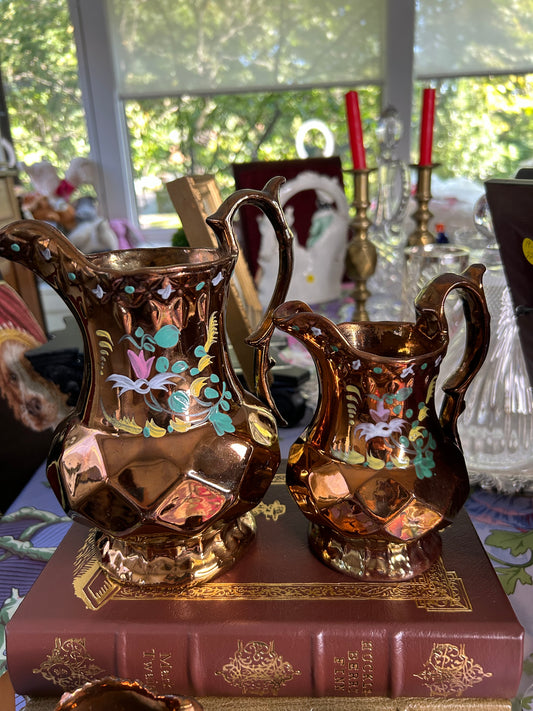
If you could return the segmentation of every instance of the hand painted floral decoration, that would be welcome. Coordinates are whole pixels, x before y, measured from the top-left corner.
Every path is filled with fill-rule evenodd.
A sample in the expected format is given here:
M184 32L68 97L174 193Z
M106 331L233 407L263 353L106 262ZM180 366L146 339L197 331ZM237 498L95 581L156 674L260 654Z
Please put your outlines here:
M128 341L131 347L126 351L135 379L121 373L114 373L107 378L118 391L119 397L132 390L142 396L147 407L154 413L167 415L169 419L166 429L155 423L153 419L147 420L142 426L133 418L123 417L118 419L103 411L107 421L119 430L135 434L143 433L146 437L159 437L171 432L184 432L208 423L212 425L218 435L234 432L235 428L228 413L232 396L225 382L221 382L217 374L201 375L214 358L208 353L216 341L218 330L215 311L210 317L206 341L203 345L198 345L194 351L196 362L192 366L182 359L172 361L160 352L176 347L180 338L180 329L173 325L164 325L152 335L147 333L140 327L136 329L133 335L127 334L120 341Z
M423 424L429 412L428 403L433 394L436 381L436 375L429 386L425 400L418 404L416 413L412 407L405 408L404 404L413 392L413 387L402 387L397 392L383 394L367 393L363 396L356 385L347 385L347 401L351 424L355 424L354 417L364 396L371 403L367 410L372 421L356 424L353 428L353 434L359 441L364 440L365 454L353 446L346 451L339 448L335 450L335 457L350 464L361 464L375 470L398 468L404 469L413 464L418 479L433 477L435 464L433 453L436 448L435 439ZM403 377L411 373L403 372ZM428 366L423 364L422 369Z

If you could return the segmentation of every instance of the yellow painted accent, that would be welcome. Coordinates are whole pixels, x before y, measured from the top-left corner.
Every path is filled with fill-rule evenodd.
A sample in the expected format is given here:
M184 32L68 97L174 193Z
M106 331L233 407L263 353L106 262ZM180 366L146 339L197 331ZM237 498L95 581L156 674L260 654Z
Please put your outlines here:
M432 396L433 396L438 376L434 376L429 385L425 401L427 404ZM419 419L423 419L420 416Z
M187 422L177 419L173 419L170 421L170 425L173 431L178 432L185 432L190 429L191 423Z
M533 265L533 240L530 238L525 238L522 243L522 250L524 255L529 263Z
M211 316L209 320L208 328L207 339L204 346L205 351L208 352L211 346L216 340L218 332L218 327L216 317L218 312L214 312Z
M147 428L149 432L150 436L158 438L163 436L167 433L166 429L159 426L152 420L147 420L145 424L145 428Z
M209 355L206 355L201 357L197 367L200 372L206 368L211 362L213 359L213 357Z
M118 419L104 412L105 419L117 429L124 432L132 434L138 434L142 433L142 427L137 424L133 418L126 418Z
M424 406L419 411L418 417L419 421L424 420L428 414L430 409Z
M249 420L250 431L254 440L259 444L270 446L277 438L276 430L269 427L263 422L261 420L257 413L253 412L249 415L248 422Z
M408 458L397 457L391 456L391 460L395 467L400 468L407 468L410 464L410 462Z
M424 436L423 435L421 431L422 429L421 425L414 427L413 427L409 433L409 441L413 442L417 439Z
M95 332L97 336L107 339L111 344L113 343L112 338L109 332L108 331L99 329Z
M352 450L344 451L338 449L336 450L332 450L332 453L335 459L339 460L351 465L354 464L359 464L365 461L365 456L356 450Z
M380 459L376 458L369 454L368 456L367 454L367 460L368 464L371 469L378 470L382 469L385 465L385 461L384 461Z
M202 389L206 383L208 379L207 377L199 377L194 380L191 384L190 389L191 395L198 397Z

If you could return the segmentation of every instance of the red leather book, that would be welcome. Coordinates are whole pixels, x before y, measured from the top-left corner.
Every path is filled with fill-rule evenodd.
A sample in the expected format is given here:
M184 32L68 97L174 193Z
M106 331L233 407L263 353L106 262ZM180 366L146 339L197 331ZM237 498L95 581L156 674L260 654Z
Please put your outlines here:
M138 680L159 693L179 693L197 696L389 697L513 698L521 676L523 633L465 510L443 534L443 558L424 575L403 583L360 583L329 569L312 556L307 546L306 521L278 478L256 511L258 530L256 543L231 571L201 587L186 590L132 587L115 584L99 569L87 529L74 524L7 626L7 667L16 692L31 695L51 695L79 687L83 682L111 674Z

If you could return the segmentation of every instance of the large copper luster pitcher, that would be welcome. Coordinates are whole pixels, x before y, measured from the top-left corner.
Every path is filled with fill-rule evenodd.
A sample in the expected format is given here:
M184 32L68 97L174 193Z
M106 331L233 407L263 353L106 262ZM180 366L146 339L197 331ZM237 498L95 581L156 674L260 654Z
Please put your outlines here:
M78 406L56 429L48 460L47 477L66 512L74 519L99 530L98 543L103 566L118 581L142 584L203 582L235 563L253 539L254 523L250 510L260 501L281 461L273 403L268 387L268 343L273 330L272 310L285 299L292 267L291 237L277 197L283 178L271 180L263 191L241 190L231 195L208 221L218 238L219 248L144 248L84 255L52 226L31 220L12 223L0 233L0 254L33 270L63 298L82 330L85 352L84 380ZM269 217L276 231L280 255L279 278L261 324L248 340L256 349L256 396L243 389L229 361L225 330L225 313L229 284L239 251L233 228L234 213L244 204L255 204Z
M299 301L286 302L273 312L276 326L302 342L314 358L319 379L319 400L313 420L290 449L286 479L292 495L310 522L309 540L312 550L324 563L351 576L367 580L406 580L426 570L441 553L440 530L451 522L468 497L469 481L457 431L457 420L464 407L465 392L484 361L489 341L489 318L482 286L483 265L473 265L461 275L443 274L431 281L416 298L416 322L366 322L334 324ZM463 301L467 336L463 358L457 370L443 384L444 398L439 417L435 411L434 395L439 368L448 348L449 336L444 306L447 296L456 289Z

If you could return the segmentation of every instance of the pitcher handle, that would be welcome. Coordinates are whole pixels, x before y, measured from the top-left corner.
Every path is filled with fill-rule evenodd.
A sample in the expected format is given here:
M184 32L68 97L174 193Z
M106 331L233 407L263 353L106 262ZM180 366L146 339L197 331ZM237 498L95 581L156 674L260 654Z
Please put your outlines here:
M268 356L269 343L275 327L273 320L273 312L286 299L293 268L292 234L286 222L279 198L280 187L285 182L285 178L279 176L270 179L262 190L240 189L227 198L217 211L206 220L215 232L222 247L227 247L236 258L240 250L233 228L233 220L236 213L243 205L255 205L265 214L273 226L279 247L279 262L277 278L273 293L262 320L257 329L245 339L247 343L255 348L254 365L254 384L257 395L264 400L282 422L283 420L273 400L268 380L268 370L273 366Z
M440 275L434 279L420 292L415 301L417 320L425 334L431 338L440 332L449 330L444 310L444 303L450 292L457 289L462 300L466 326L466 335L465 348L461 362L454 373L448 377L442 386L444 397L439 418L444 434L452 439L460 446L457 424L458 418L465 408L464 398L466 391L483 364L488 351L490 335L490 318L482 284L482 277L485 270L484 264L473 264L460 275L449 273Z

